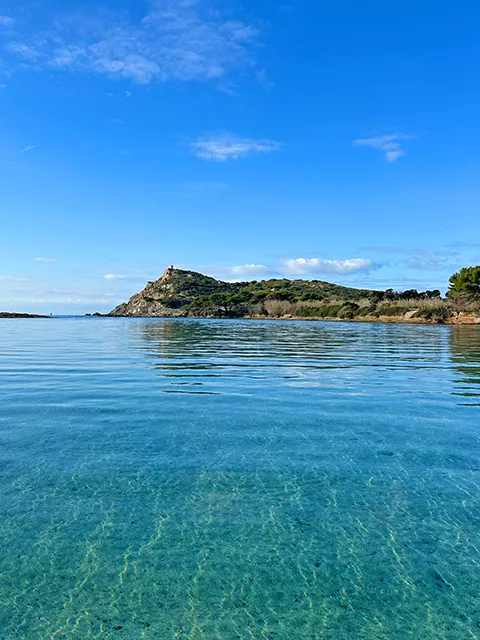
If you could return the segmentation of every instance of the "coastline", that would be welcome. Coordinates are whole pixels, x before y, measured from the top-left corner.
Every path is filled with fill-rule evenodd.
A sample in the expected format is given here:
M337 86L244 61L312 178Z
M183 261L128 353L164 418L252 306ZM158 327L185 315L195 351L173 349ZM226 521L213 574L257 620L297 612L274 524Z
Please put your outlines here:
M442 321L434 320L413 316L409 313L397 316L365 316L346 319L333 317L328 318L289 316L276 317L260 316L247 316L242 319L284 320L307 321L348 322L357 323L372 323L395 324L413 324L436 325L461 325L480 326L480 317L473 314L458 312L453 316Z
M442 298L440 290L429 290L421 292L412 289L402 292L350 288L318 280L300 280L276 279L242 282L225 282L197 272L176 269L171 265L158 280L148 282L143 290L131 296L128 302L122 302L106 315L118 317L207 318L314 320L412 324L480 325L480 296L473 295Z
M310 317L289 315L277 316L254 315L236 316L172 314L166 315L133 315L87 314L88 317L114 318L173 319L197 319L240 320L296 321L335 322L368 323L396 324L451 325L459 325L480 326L480 317L473 313L461 312L456 312L450 317L442 321L420 317L416 317L411 311L405 314L396 316L362 316L351 318L325 317L312 316Z

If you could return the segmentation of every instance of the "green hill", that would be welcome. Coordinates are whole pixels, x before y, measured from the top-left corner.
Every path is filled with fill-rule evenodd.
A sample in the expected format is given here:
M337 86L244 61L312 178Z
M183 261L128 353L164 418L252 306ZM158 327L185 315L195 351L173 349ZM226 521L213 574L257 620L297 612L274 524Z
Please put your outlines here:
M310 303L326 302L351 303L366 301L375 304L384 298L384 292L351 288L320 281L277 279L247 282L223 282L196 272L169 268L160 279L147 283L145 289L131 298L128 303L122 303L108 315L117 316L219 316L241 317L246 315L261 314L261 307L269 302Z
M439 290L419 292L415 289L397 293L391 289L384 291L350 288L318 280L299 280L279 279L245 282L223 282L196 272L176 269L170 267L159 280L148 282L143 291L132 296L129 301L118 306L107 315L114 316L147 317L196 317L305 318L319 318L397 322L432 322L479 323L480 302L475 300L443 299Z

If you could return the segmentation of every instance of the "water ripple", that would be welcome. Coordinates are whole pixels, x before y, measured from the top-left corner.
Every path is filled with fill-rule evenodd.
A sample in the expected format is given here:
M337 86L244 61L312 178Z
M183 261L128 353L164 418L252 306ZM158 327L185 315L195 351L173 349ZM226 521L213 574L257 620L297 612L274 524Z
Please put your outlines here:
M480 636L480 328L300 322L101 319L3 320L0 338L0 634L1 640L86 638L310 640L453 640Z

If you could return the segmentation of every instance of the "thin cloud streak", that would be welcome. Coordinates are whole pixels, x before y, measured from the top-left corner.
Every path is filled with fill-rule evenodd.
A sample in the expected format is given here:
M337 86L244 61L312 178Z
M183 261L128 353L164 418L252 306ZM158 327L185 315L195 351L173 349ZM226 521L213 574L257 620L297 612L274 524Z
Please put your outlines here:
M37 146L35 145L29 145L27 146L21 150L17 152L17 156L18 155L28 152L32 150Z
M55 258L37 257L36 256L35 261L47 263L53 263L57 262L57 259Z
M420 191L424 188L422 187L416 187L403 192L398 195L402 196L406 195Z
M224 134L213 134L199 138L190 144L190 148L193 154L199 159L212 161L223 162L230 160L234 160L246 157L250 155L266 154L281 150L282 146L279 142L269 140L242 138L233 134L228 133Z
M404 263L411 269L426 271L442 271L446 270L451 271L455 270L455 265L453 261L457 261L458 252L445 250L434 251L422 250L416 250L411 252L410 256Z
M24 282L30 281L28 280L30 279L21 276L9 275L0 275L0 281Z
M136 280L140 279L140 276L123 275L108 273L103 276L103 279L110 281L119 280Z

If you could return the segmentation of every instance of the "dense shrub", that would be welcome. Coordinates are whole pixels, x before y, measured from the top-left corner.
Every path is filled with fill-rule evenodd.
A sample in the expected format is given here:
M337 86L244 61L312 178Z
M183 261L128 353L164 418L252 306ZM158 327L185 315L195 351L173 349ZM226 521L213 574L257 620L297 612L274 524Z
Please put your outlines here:
M161 300L161 302L164 306L170 309L178 309L186 305L186 301L180 298L165 298Z
M382 304L378 306L377 311L380 316L400 316L405 314L412 310L412 307L408 305L392 304L385 303L387 304Z
M475 313L480 314L480 297L472 297L460 296L454 298L451 303L454 311L470 313Z
M378 316L378 308L376 304L370 304L372 305L363 306L358 309L357 314L356 312L357 317L374 316Z
M339 313L344 305L340 304L312 304L298 303L296 306L295 313L298 317L325 318L334 318L339 317Z
M446 321L452 314L452 310L449 306L445 306L442 308L424 308L419 311L418 316L435 322L442 323Z
M359 309L359 305L355 303L349 302L341 307L338 313L338 317L342 319L353 319L357 314Z

